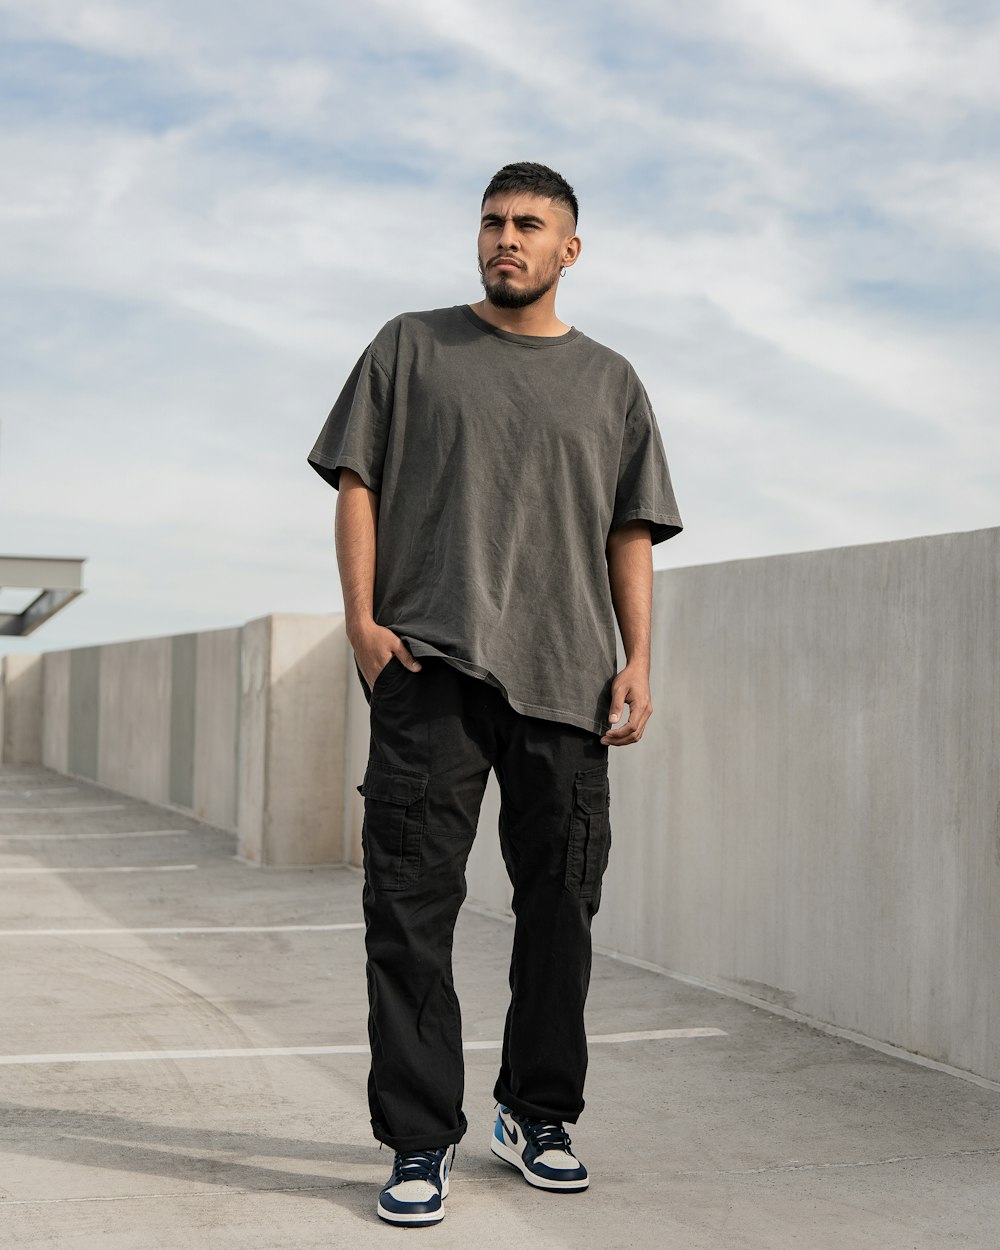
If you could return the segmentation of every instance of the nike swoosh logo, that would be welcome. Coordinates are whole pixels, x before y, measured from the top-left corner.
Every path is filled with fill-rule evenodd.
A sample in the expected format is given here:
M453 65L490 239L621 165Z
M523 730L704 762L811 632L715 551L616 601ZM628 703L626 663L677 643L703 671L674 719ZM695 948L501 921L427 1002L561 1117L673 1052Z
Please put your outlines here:
M505 1130L513 1145L517 1145L519 1138L518 1132L516 1126L512 1125L508 1125L507 1121L501 1116L501 1121Z

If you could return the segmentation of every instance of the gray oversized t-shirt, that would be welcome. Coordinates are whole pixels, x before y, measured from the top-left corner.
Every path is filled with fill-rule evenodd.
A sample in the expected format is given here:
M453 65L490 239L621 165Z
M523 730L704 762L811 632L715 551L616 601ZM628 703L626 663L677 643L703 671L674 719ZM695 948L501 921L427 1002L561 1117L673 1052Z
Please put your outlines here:
M460 670L496 685L517 712L605 733L617 663L614 614L605 549L609 530L635 518L649 521L654 544L682 530L658 426L645 391L628 360L573 328L560 337L525 336L494 328L465 306L399 315L385 325L358 361L316 440L307 461L335 488L342 465L354 470L379 497L373 616L402 638L415 656L440 656Z

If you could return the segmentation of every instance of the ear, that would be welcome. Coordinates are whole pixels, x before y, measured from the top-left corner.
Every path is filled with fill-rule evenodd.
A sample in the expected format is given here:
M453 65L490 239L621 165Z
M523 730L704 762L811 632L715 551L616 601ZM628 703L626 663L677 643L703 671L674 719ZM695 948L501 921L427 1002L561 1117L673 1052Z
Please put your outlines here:
M575 235L566 240L563 249L561 257L561 265L564 267L570 267L575 263L579 256L582 248L582 240Z

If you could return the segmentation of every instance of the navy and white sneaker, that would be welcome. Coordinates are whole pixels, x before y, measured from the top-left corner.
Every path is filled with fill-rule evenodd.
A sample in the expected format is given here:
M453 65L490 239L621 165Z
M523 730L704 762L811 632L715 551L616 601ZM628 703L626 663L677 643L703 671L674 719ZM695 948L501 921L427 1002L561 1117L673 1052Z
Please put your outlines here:
M532 1119L517 1114L501 1105L489 1147L496 1156L519 1170L529 1184L545 1190L565 1192L580 1192L589 1186L588 1169L573 1155L570 1138L561 1122Z
M378 1216L387 1222L414 1227L434 1224L444 1219L443 1199L448 1196L450 1163L447 1158L448 1146L433 1150L395 1152L392 1175L380 1191L377 1209Z

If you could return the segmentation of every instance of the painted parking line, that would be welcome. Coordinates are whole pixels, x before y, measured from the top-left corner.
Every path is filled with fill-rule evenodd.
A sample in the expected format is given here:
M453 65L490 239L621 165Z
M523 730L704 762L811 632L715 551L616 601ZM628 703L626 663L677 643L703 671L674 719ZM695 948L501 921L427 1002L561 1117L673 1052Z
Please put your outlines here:
M7 772L0 768L0 783L12 781L19 782L27 781L55 786L71 784L63 781L58 777L54 777L41 771L33 772Z
M102 839L138 838L202 834L204 830L188 829L170 829L166 830L114 832L110 831L77 833L32 833L0 834L0 842L17 841L40 841L57 840L64 841Z
M119 873L164 872L197 870L199 866L195 864L175 865L125 866L75 867L0 867L0 875L46 875Z
M723 1030L712 1028L682 1028L680 1029L654 1030L607 1034L588 1035L588 1044L620 1043L687 1038L718 1036L728 1036ZM502 1048L501 1041L466 1042L462 1047L467 1050L493 1050Z
M69 785L57 785L22 787L7 787L0 784L0 795L8 795L20 798L34 797L40 795L49 795L55 793L62 794L72 792L79 792L80 787Z
M122 810L127 806L123 804L105 804L44 806L36 805L25 807L8 807L0 804L0 815L9 814L25 815L32 814L42 814L46 815L59 814L81 814L105 811Z
M234 1049L134 1051L48 1054L0 1055L0 1066L23 1066L67 1063L146 1062L286 1057L363 1054L368 1055L371 1049L365 1045L348 1045L292 1047L269 1047ZM592 1044L717 1036L727 1036L724 1030L708 1028L657 1030L620 1034L589 1035L588 1042ZM503 1044L500 1040L464 1042L463 1050L500 1050Z
M361 930L365 928L364 922L345 923L242 926L166 927L159 927L55 929L0 929L0 937L57 937L140 935L185 935L278 933L291 932L332 932Z
M615 1033L592 1036L588 1040L594 1043L625 1043L652 1040L665 1040L675 1038L686 1038L720 1036L729 1036L724 1030L714 1028L704 1027L697 1028L636 1031Z

